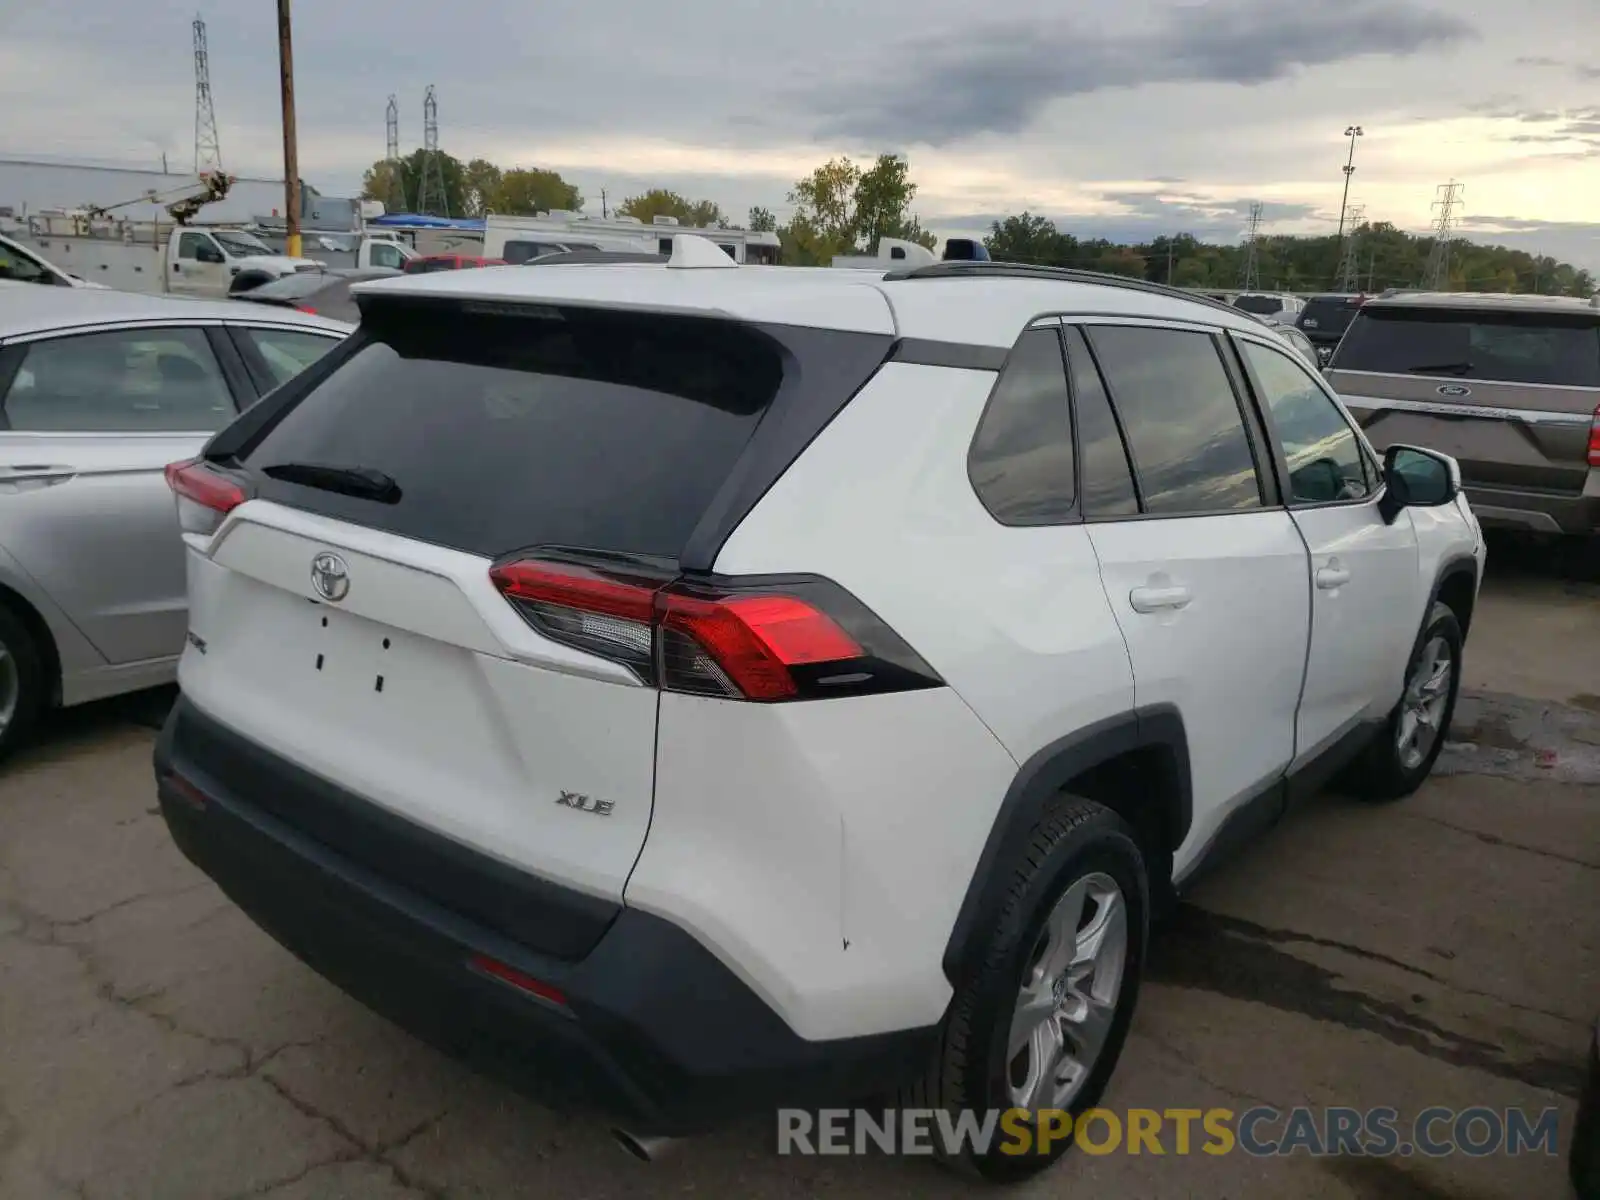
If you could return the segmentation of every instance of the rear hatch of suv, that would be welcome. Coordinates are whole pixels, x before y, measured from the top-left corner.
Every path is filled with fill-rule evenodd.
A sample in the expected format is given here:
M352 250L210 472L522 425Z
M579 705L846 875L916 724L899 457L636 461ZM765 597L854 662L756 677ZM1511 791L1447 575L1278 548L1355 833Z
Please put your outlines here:
M191 643L179 672L187 702L212 721L391 817L531 876L614 902L640 852L651 815L659 692L652 684L649 615L636 622L636 594L617 579L670 580L691 543L737 518L738 497L787 464L779 450L796 430L834 413L883 359L888 336L774 328L709 317L414 297L362 297L364 325L352 341L212 442L205 459L173 475L190 555ZM452 910L475 915L532 947L574 956L587 951L555 931L517 928L514 881L486 899L486 878L447 869L442 855L385 853L395 839L264 786L246 799L382 875L405 870L405 882ZM797 415L793 389L801 373L835 399ZM204 745L187 748L204 775Z
M1378 449L1397 443L1425 446L1457 457L1467 485L1564 495L1582 494L1588 476L1590 433L1600 399L1600 310L1549 305L1501 306L1480 302L1379 301L1364 304L1342 339L1327 373L1330 381Z

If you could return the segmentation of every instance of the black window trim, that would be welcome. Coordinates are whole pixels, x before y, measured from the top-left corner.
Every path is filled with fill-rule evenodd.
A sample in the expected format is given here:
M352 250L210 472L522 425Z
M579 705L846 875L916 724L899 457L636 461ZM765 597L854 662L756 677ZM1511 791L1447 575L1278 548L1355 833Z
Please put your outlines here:
M1072 351L1068 343L1067 335L1070 331L1084 347L1088 366L1099 380L1123 454L1138 511L1134 514L1081 515L1084 523L1101 523L1134 519L1147 514L1141 483L1134 467L1132 455L1121 417L1112 401L1109 386L1085 331L1078 324L1063 322L1061 335L1063 348L1066 354L1069 393L1071 401L1075 472L1081 474L1082 457L1079 432L1081 427L1078 405L1078 396L1072 363ZM1080 514L1083 488L1078 486Z
M1164 318L1122 315L1101 319L1096 315L1071 318L1070 323L1079 328L1094 357L1129 458L1140 507L1140 513L1086 518L1088 524L1154 520L1176 520L1211 517L1241 517L1263 512L1287 511L1279 491L1275 460L1269 459L1270 469L1264 471L1261 459L1259 415L1252 418L1255 408L1254 397L1241 392L1240 379L1235 369L1230 368L1223 338L1230 331L1219 326ZM1211 342L1232 390L1255 467L1261 504L1252 509L1169 512L1150 512L1146 505L1144 487L1132 447L1127 438L1114 391L1099 364L1098 352L1093 347L1092 329L1107 327L1137 328L1205 335Z
M1050 529L1083 524L1082 489L1078 480L1080 459L1076 415L1076 400L1063 333L1063 323L1060 317L1043 317L1031 321L1019 334L999 367L969 441L965 459L966 478L974 496L987 515L999 526L1008 529ZM1041 331L1053 331L1061 364L1067 400L1066 415L1070 431L1074 491L1071 503L1064 514L1054 520L1020 523L1005 520L993 513L972 476L972 453L977 437L994 404L1009 365L1022 340L1030 334Z
M1313 371L1282 348L1263 338L1234 333L1229 335L1232 354L1247 385L1253 407L1268 430L1274 471L1281 482L1284 506L1293 512L1330 508L1353 508L1369 505L1376 506L1386 489L1378 457L1372 449L1358 423L1352 420L1335 393L1318 372ZM1265 401L1265 390L1242 349L1245 342L1280 354L1311 377L1325 396L1331 400L1335 411L1354 435L1364 470L1374 469L1374 486L1367 496L1356 500L1295 501L1287 484L1289 477L1287 459L1270 407Z
M218 363L233 399L235 413L244 411L258 398L259 392L244 360L225 326L208 326L202 330Z

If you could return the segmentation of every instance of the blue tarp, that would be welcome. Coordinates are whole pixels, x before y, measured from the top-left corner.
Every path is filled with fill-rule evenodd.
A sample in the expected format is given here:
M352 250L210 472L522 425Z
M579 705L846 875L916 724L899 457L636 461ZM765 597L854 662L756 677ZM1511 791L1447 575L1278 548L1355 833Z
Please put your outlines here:
M376 227L395 226L482 231L485 227L484 219L447 218L430 215L390 213L366 222L370 226Z

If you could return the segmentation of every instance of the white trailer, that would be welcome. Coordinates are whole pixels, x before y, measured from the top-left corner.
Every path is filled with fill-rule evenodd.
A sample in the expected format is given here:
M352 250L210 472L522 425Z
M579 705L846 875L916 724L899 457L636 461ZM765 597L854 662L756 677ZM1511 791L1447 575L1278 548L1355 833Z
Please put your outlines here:
M631 217L593 218L578 212L558 211L529 216L490 214L485 219L483 255L518 265L546 255L571 250L603 250L670 255L677 234L693 234L719 247L738 264L776 264L781 243L775 233L733 229L710 229L682 226L672 217L657 217L650 225Z

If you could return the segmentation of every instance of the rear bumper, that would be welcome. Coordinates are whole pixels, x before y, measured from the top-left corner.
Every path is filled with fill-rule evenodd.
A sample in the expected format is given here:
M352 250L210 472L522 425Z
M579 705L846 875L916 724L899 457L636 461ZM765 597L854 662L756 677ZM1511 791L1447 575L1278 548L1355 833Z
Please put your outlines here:
M1590 494L1592 487L1581 494L1559 494L1483 487L1468 481L1463 488L1475 513L1485 526L1519 529L1525 532L1584 536L1600 534L1600 493Z
M155 765L161 807L174 840L257 924L314 969L360 1001L437 1047L547 1102L597 1110L642 1136L696 1133L763 1108L849 1100L913 1077L927 1062L936 1036L931 1028L817 1043L800 1038L749 988L693 937L670 922L623 907L584 957L567 961L540 953L423 895L374 863L357 863L241 795L264 788L291 793L330 786L228 731L180 697L156 746ZM235 778L219 765L217 743L237 742L252 778ZM496 963L542 985L544 997L506 981ZM208 745L204 769L195 766L188 747L199 739ZM346 812L359 814L365 802L345 794ZM550 909L554 920L571 908L571 897ZM374 812L375 825L393 819Z

